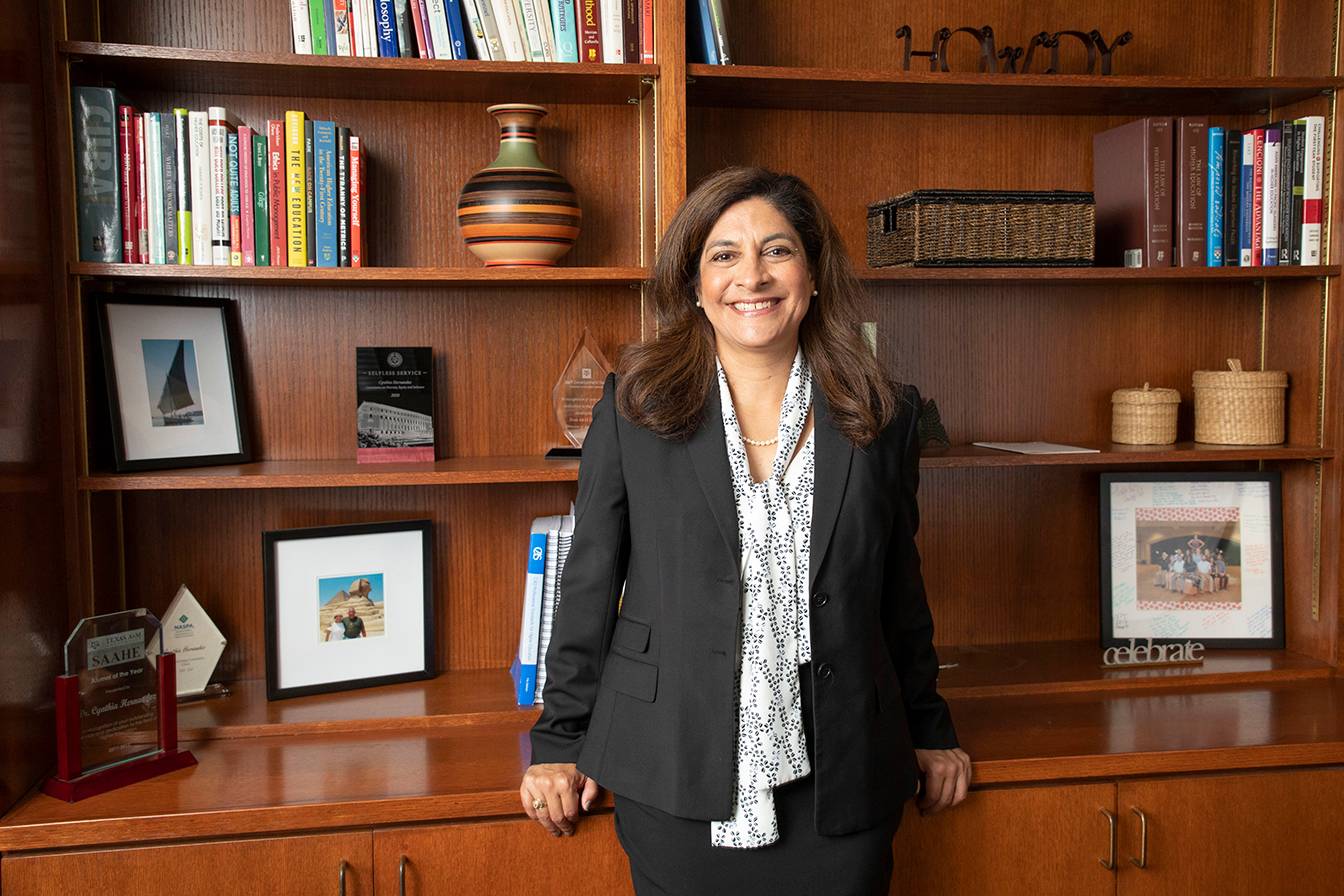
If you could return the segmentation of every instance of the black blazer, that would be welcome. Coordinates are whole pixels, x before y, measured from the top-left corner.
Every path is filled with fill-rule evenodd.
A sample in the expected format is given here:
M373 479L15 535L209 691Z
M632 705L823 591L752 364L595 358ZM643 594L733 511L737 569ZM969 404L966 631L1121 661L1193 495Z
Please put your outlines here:
M615 407L615 374L610 374L583 447L572 545L561 580L561 597L546 658L544 708L531 733L532 763L569 762L610 790L684 818L720 821L731 817L737 711L734 681L740 654L741 583L737 516L717 386L710 389L700 427L687 442L667 440L626 420ZM832 836L870 827L902 809L919 773L912 749L958 747L949 709L936 690L938 664L916 546L918 465L917 390L906 386L899 413L871 445L858 450L835 428L820 385L814 386L815 484L810 553L813 716L818 833Z

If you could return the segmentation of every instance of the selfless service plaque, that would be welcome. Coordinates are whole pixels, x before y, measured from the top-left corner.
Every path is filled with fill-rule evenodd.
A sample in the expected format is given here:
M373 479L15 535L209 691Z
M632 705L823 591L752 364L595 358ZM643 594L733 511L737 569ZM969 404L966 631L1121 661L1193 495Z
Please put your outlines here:
M435 458L435 437L433 419L433 369L432 350L428 347L356 347L357 459L357 463L432 462Z
M86 618L79 623L65 644L65 674L57 677L56 689L58 773L43 785L44 792L71 802L172 770L196 764L192 754L177 750L175 664L174 654L156 654L149 646L159 635L159 621L144 608Z
M566 455L575 456L581 448L591 423L593 406L601 397L610 366L594 342L586 327L583 335L570 357L559 380L554 387L552 396L555 413L563 433L574 449L552 449L548 456Z

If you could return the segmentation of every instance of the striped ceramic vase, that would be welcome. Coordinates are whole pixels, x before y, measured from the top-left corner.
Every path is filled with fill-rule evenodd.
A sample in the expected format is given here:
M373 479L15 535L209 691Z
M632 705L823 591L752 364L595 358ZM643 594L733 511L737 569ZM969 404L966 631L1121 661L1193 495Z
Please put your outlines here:
M467 181L458 200L457 219L468 248L488 266L552 266L572 248L579 234L581 213L575 192L563 176L542 164L538 154L538 121L548 113L543 106L523 104L502 104L489 106L487 111L497 119L500 129L500 149L494 161Z

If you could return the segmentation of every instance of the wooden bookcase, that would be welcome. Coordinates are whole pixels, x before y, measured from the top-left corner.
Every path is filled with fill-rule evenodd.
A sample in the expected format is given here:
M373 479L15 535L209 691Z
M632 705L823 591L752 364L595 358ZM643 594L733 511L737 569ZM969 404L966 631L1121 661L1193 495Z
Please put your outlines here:
M654 336L653 304L641 288L660 234L689 188L723 164L758 164L799 174L820 192L868 286L883 365L937 401L955 447L922 458L920 550L944 669L940 680L980 783L1043 788L1087 778L1086 800L1123 777L1344 763L1344 685L1340 685L1340 241L1337 233L1339 10L1323 0L1074 3L1066 22L1008 0L907 5L848 0L821 14L803 0L727 0L736 66L687 65L683 2L657 0L656 65L562 65L302 57L291 54L288 5L280 0L226 0L208 5L152 0L54 0L43 8L39 44L45 80L45 185L53 204L50 314L61 353L60 471L70 618L140 604L159 612L185 581L231 640L216 677L232 684L232 697L182 707L179 724L201 767L73 806L29 795L0 820L6 884L28 893L21 870L66 867L42 850L339 830L372 838L311 836L314 851L339 847L363 888L393 886L386 857L416 841L422 870L438 862L512 892L513 870L452 866L453 849L560 850L524 828L516 791L536 710L513 707L507 667L516 645L523 540L532 517L568 508L578 463L540 458L559 439L549 406L551 385L585 326L612 360L621 345ZM1141 114L1207 114L1229 128L1308 113L1328 116L1325 265L1263 269L869 269L863 264L865 205L917 187L1091 190L1091 135ZM253 125L293 108L350 126L369 147L371 267L356 270L98 265L76 261L69 87L114 83L145 110L224 103ZM1287 649L1212 652L1199 669L1106 672L1098 668L1098 474L1108 470L1282 470ZM266 529L415 517L434 520L440 676L426 683L266 703L259 535ZM238 304L257 463L123 475L111 471L103 384L90 323L90 296L104 291L229 297ZM462 183L495 155L496 133L484 106L505 100L546 103L541 156L573 181L584 209L583 235L560 269L516 272L481 269L457 235L453 208ZM399 343L433 346L440 460L431 466L384 469L356 466L351 428L354 346ZM917 48L941 25L992 24L1001 47L1059 27L1136 35L1116 53L1115 75L977 75L968 46L948 74L900 71L895 29L910 23ZM1287 441L1276 447L1227 448L1192 444L1190 374L1232 358L1289 372ZM1111 390L1147 381L1182 389L1181 443L1159 450L1109 444ZM1026 457L968 447L971 440L1039 439L1100 447L1099 455ZM608 817L590 822L585 846L616 888L624 871ZM386 826L456 820L451 849ZM367 774L345 787L313 766L356 762ZM47 717L25 716L24 742L40 742ZM289 840L246 841L268 862ZM117 854L136 875L134 850Z

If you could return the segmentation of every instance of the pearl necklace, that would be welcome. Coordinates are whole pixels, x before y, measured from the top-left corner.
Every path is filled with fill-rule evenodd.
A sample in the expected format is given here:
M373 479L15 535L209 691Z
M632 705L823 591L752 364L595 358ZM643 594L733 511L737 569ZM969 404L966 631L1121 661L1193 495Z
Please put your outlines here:
M744 442L750 445L761 447L768 446L777 442L779 437L777 436L768 440L757 440L748 438L743 435L741 437Z

